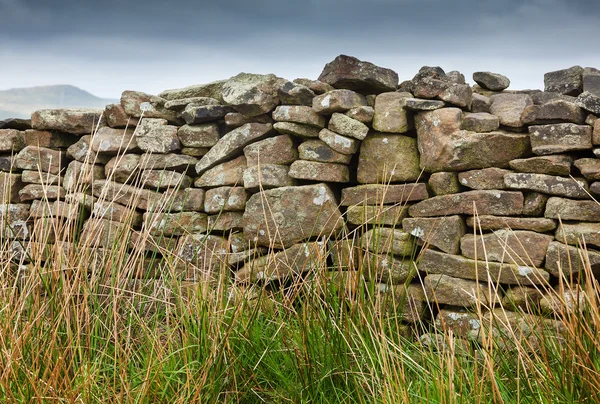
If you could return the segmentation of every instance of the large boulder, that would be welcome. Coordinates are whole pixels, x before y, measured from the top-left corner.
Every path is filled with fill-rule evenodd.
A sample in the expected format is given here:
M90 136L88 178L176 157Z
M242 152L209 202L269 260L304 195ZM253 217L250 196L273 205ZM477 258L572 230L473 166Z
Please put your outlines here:
M361 61L354 57L344 55L340 55L325 66L318 80L331 85L336 88L349 89L369 94L374 94L389 91L395 91L398 85L398 74L390 69L379 67L369 62Z
M286 81L272 74L265 75L259 74L240 73L227 81L222 88L222 94L224 103L231 106L239 112L250 117L265 114L279 104L279 99L278 90Z

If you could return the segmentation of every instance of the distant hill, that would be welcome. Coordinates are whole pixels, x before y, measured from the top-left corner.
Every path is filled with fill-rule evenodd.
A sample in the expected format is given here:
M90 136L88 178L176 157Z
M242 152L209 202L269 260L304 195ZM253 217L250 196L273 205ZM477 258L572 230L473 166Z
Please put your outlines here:
M39 109L50 108L72 108L76 107L87 108L101 108L110 103L119 102L115 99L105 99L97 97L90 93L72 85L51 85L26 88L17 88L0 91L0 120L10 118L29 118L32 112Z

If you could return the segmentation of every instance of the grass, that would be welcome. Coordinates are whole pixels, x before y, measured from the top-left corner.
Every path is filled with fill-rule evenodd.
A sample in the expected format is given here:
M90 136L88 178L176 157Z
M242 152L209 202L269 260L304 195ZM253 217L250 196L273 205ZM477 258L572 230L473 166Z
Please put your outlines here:
M297 274L285 281L249 286L232 284L230 268L215 261L205 282L188 282L190 268L173 249L160 248L161 240L142 226L135 240L128 232L118 233L101 249L93 249L101 229L90 229L86 237L80 236L85 208L68 218L60 218L55 206L48 205L50 217L36 221L31 239L20 243L27 253L10 261L12 241L4 236L0 242L0 403L211 403L215 402L248 403L589 403L600 402L600 309L599 288L588 260L579 279L582 293L580 303L568 305L560 291L576 287L565 262L565 273L556 289L544 289L562 303L560 311L539 316L513 318L514 308L497 306L491 313L483 304L471 310L480 325L479 333L469 340L458 338L453 329L433 321L439 308L435 301L428 301L417 321L407 324L409 295L398 285L393 293L381 293L387 286L373 282L368 258L353 271L322 259L310 273ZM357 229L348 232L342 237L354 250ZM80 180L80 192L89 185ZM126 228L133 215L123 219ZM579 249L585 259L585 245ZM149 276L154 271L160 279Z

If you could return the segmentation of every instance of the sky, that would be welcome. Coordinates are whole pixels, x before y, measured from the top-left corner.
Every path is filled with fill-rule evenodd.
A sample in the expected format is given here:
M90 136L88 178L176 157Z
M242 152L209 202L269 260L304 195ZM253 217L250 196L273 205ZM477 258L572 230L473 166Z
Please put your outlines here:
M100 97L118 98L123 90L136 90L156 94L164 90L228 78L242 71L252 73L272 73L291 80L298 77L317 79L324 65L340 54L350 55L397 71L401 81L412 78L421 66L441 66L445 71L460 70L472 84L472 72L481 70L497 72L508 76L512 89L543 88L543 73L576 65L600 67L600 0L195 0L0 0L0 89L57 84L73 84Z

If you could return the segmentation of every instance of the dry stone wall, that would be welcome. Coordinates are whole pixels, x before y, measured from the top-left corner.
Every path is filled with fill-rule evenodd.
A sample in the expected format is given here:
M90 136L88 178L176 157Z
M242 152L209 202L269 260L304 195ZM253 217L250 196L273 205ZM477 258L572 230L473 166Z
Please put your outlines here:
M274 76L242 73L227 80L165 91L158 95L125 90L119 104L108 105L105 110L71 109L36 111L29 120L10 120L0 123L0 182L2 186L2 238L12 240L12 261L26 264L35 245L29 242L32 232L49 231L48 221L80 219L76 238L98 253L125 244L130 250L142 248L149 258L146 278L160 275L161 256L176 256L181 278L199 282L214 282L216 268L229 267L232 281L239 285L294 280L326 265L334 276L351 276L360 268L366 280L379 283L379 292L408 296L404 320L413 323L427 314L426 303L436 302L436 321L454 329L457 335L474 337L479 327L465 310L481 303L489 307L502 302L519 307L533 302L551 310L553 300L540 291L539 285L556 285L560 276L578 275L583 263L577 248L585 241L593 270L600 270L600 205L592 199L600 193L600 70L577 67L545 74L545 90L510 91L508 78L496 73L478 72L472 76L477 85L466 84L463 74L425 66L411 79L400 83L397 72L343 55L326 65L318 80L300 79L290 81Z

